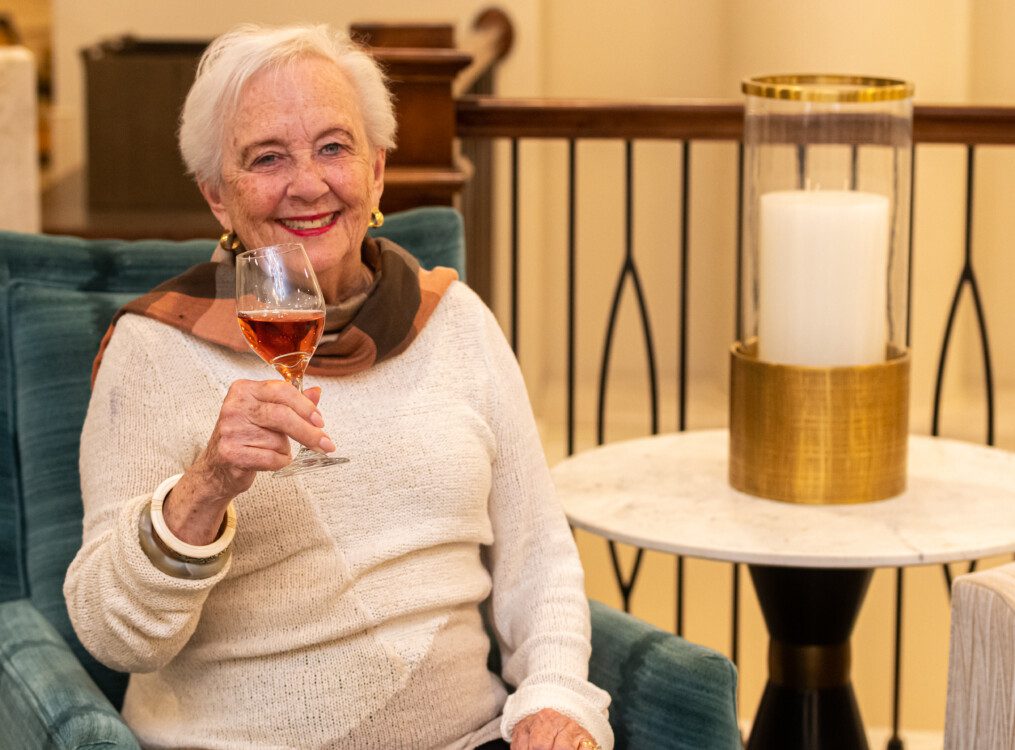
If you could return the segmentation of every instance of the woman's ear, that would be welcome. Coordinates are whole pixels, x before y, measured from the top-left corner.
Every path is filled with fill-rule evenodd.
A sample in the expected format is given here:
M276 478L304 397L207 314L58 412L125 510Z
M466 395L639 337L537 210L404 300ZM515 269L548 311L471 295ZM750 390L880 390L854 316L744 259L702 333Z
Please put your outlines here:
M384 186L384 174L386 162L386 150L382 148L378 148L373 166L373 189L374 207L379 205Z
M198 185L199 189L222 228L229 232L233 229L232 222L227 209L222 200L220 187L201 181Z

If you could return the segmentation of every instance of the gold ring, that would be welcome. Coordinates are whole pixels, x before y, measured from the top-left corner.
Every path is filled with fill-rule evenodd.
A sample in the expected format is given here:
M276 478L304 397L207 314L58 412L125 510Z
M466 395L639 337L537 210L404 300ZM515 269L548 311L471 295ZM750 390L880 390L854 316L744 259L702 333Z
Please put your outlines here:
M584 738L579 741L577 750L601 750L601 746L593 739L589 738Z

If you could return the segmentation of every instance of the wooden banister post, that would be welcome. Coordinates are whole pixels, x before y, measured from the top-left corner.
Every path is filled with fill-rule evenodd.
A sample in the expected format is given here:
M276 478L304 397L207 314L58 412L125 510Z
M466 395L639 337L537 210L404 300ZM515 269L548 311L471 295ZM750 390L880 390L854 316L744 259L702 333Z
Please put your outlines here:
M455 82L454 91L456 98L469 93L493 93L491 83L492 73L496 65L510 53L514 42L514 32L510 19L505 12L498 8L490 7L479 13L473 22L470 35L461 42L460 49L471 56L472 60L469 65L458 77ZM487 91L479 91L486 88L491 88Z
M358 23L349 27L353 38L370 47L373 55L387 72L396 101L396 114L398 121L398 147L389 157L381 208L390 212L421 205L451 205L468 178L468 171L458 155L456 144L456 112L452 85L458 73L469 65L472 57L455 49L453 27L449 24L419 23Z

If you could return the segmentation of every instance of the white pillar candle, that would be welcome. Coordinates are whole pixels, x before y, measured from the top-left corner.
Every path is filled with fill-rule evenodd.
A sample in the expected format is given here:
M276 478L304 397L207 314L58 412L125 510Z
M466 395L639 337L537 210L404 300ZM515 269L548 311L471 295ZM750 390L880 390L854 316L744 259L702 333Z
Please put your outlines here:
M811 191L775 191L760 196L760 214L758 286L758 355L761 360L794 365L831 366L871 364L886 360L887 314L887 275L889 236L889 201L884 195L854 191Z

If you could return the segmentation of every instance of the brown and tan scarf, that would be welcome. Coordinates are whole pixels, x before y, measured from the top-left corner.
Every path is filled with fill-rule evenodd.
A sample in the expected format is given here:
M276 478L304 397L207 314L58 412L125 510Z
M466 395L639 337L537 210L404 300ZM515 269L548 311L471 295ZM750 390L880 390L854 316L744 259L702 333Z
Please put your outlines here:
M309 365L308 372L319 375L341 376L360 372L405 350L423 328L452 282L458 278L456 270L440 267L425 271L410 253L388 239L367 237L361 248L363 262L372 271L375 281L369 293L347 324L336 331L327 331ZM250 351L237 323L235 305L235 269L231 254L227 259L199 264L128 303L117 312L102 340L92 371L93 384L116 323L123 314L132 313L155 319L207 341L240 352Z

